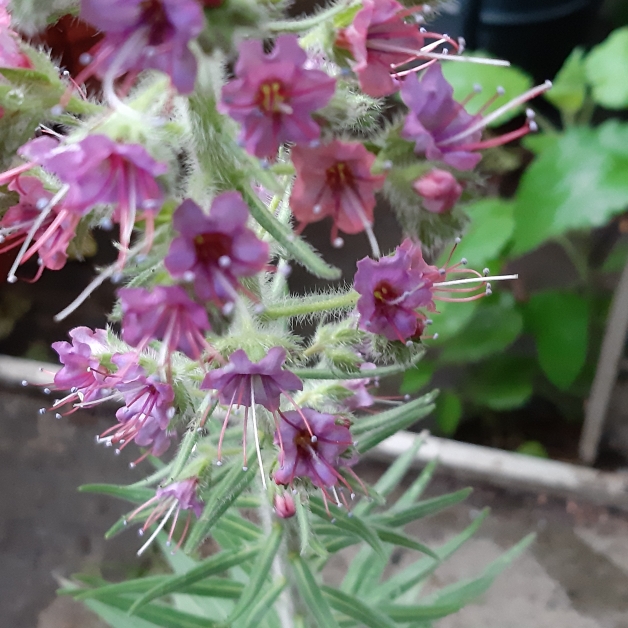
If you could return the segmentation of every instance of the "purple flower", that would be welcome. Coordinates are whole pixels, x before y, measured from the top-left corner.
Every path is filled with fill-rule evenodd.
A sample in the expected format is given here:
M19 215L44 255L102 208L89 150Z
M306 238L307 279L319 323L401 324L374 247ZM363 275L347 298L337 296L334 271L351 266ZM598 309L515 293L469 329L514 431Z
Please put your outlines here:
M439 277L438 269L427 265L422 258L420 247L407 240L395 250L394 255L375 260L364 258L357 263L358 270L355 276L355 289L361 295L356 305L360 316L359 328L364 330L383 335L388 339L404 341L422 333L425 316L415 310L420 306L434 312L433 291L434 280Z
M138 550L137 554L141 555L171 519L172 520L168 536L167 545L171 544L174 533L181 511L189 511L183 532L177 544L176 549L181 546L189 528L192 512L199 518L202 512L203 505L197 495L199 481L198 477L190 477L157 489L155 496L150 499L135 510L126 518L129 522L140 513L149 508L154 508L139 531L141 537L156 522L161 519L155 530L143 546Z
M125 405L115 413L119 423L102 434L100 440L110 445L120 444L120 450L133 440L138 446L150 448L148 453L158 456L165 452L170 443L170 436L168 432L168 426L174 414L174 392L171 386L154 376L146 376L144 369L138 365L136 354L117 354L112 357L112 361L119 369L110 384L123 396Z
M11 28L11 17L7 10L8 0L2 0L0 3L0 67L7 68L31 68L32 65L28 56L21 51L18 34ZM1 110L0 108L0 117L2 117Z
M320 413L310 408L304 408L299 411L280 413L282 419L275 434L275 444L280 447L280 467L274 474L275 483L283 485L292 485L296 478L308 478L315 486L324 490L333 487L340 481L345 482L337 469L355 463L355 458L346 456L353 444L353 440L348 427L337 424L336 419L333 415Z
M482 133L481 129L472 132L473 124L481 120L481 116L474 116L466 112L463 106L453 99L453 87L444 79L440 65L434 64L423 73L420 81L410 77L404 82L401 91L401 98L410 110L406 118L401 136L415 143L415 153L425 155L427 159L443 161L449 165L460 170L472 170L481 159L481 155L474 151L473 145L480 141Z
M275 512L279 518L285 519L293 517L296 513L296 508L294 500L291 494L287 492L282 492L284 493L274 495L273 503Z
M236 192L225 192L214 199L209 214L205 214L198 205L189 199L184 201L175 212L172 225L181 235L173 240L165 261L165 266L174 278L185 278L193 274L194 288L198 297L222 304L235 300L239 277L255 275L265 267L268 258L269 246L257 238L253 231L246 227L249 211L240 194Z
M311 117L313 112L326 106L335 91L335 80L321 70L305 69L307 54L299 45L297 37L292 35L284 35L277 38L272 52L265 55L262 41L252 40L241 42L239 59L235 67L236 78L224 86L219 110L229 115L242 125L241 140L249 153L261 158L273 158L280 145L286 142L308 143L319 138L321 129Z
M142 351L152 339L162 340L167 355L179 349L192 359L197 360L205 349L209 347L203 332L210 330L210 326L205 309L190 299L184 289L178 286L157 286L150 290L139 288L125 288L118 291L123 316L122 325L122 338L128 344Z
M361 379L347 380L342 384L345 388L353 393L351 396L342 400L342 405L348 410L353 411L362 408L366 408L374 405L375 401L374 397L370 393L368 388L371 384L371 378L359 378ZM374 363L366 362L361 365L360 370L365 371L371 370L377 368Z
M75 222L97 205L110 204L114 206L112 219L120 225L120 239L122 247L119 261L123 262L128 249L138 210L142 210L142 216L147 222L146 233L151 234L153 230L154 216L160 209L163 202L163 192L155 177L167 173L168 166L153 159L142 146L135 144L124 144L115 142L107 136L98 134L88 136L79 142L62 145L50 137L41 137L27 143L20 149L19 154L56 175L69 188L63 199L63 212L72 214Z
M209 372L205 377L200 389L218 390L221 404L229 406L234 405L249 407L254 403L262 405L271 412L275 412L279 409L281 393L291 390L303 390L302 381L294 374L282 368L287 353L280 347L272 347L261 361L254 363L250 361L244 350L240 349L232 353L226 366Z
M80 17L105 33L105 37L92 51L94 59L89 70L104 79L110 74L112 79L131 71L135 72L147 69L154 69L162 71L170 76L175 87L182 94L193 92L197 70L196 60L188 45L203 29L204 20L201 6L194 0L82 0Z

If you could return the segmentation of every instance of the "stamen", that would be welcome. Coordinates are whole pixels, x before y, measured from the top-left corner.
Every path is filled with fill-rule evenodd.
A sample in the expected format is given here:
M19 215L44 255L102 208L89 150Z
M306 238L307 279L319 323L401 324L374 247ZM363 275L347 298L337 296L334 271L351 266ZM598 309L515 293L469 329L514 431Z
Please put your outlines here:
M170 517L172 513L178 505L178 501L176 499L169 510L155 530L144 545L136 552L139 557L148 547L153 541L166 524Z
M513 280L518 279L518 274L513 274L511 275L485 276L480 278L472 277L474 278L469 278L453 280L441 282L436 282L432 285L440 287L456 285L480 282L492 281Z
M254 435L256 449L258 461L260 469L262 482L264 490L267 490L265 475L259 439L258 429L255 406L254 387L254 382L252 377L251 379L250 385L251 387L251 406Z

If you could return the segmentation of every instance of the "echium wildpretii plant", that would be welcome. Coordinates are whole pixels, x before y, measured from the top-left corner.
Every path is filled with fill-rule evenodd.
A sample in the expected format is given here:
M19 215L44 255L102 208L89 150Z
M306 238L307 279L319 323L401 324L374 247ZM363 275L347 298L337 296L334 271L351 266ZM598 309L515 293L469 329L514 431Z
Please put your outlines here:
M425 262L420 239L432 250L459 231L465 215L456 204L466 186L470 190L482 150L521 136L535 127L530 109L519 130L483 139L483 129L506 109L520 106L549 87L534 88L488 115L468 113L442 75L440 62L462 62L463 43L421 27L431 7L393 0L341 0L302 20L285 19L283 3L269 0L84 0L63 5L103 33L74 80L59 72L44 53L21 42L4 7L2 17L0 103L15 128L2 149L6 211L0 221L2 251L16 250L8 282L27 277L22 265L33 257L39 264L36 274L61 268L91 230L116 227L119 255L58 318L65 318L108 278L121 285L112 319L120 324L119 337L110 329L74 328L69 341L53 344L62 365L48 388L61 394L49 409L59 417L112 400L120 403L111 426L96 440L115 449L140 448L133 466L155 471L128 487L90 486L137 503L110 533L138 525L142 538L138 554L161 542L177 575L160 575L94 588L69 588L114 626L133 625L126 612L141 618L140 625L265 627L420 626L455 611L484 588L522 545L489 567L477 581L457 584L416 601L422 581L477 528L481 519L443 546L432 551L402 531L405 524L463 499L468 491L417 502L434 469L432 465L386 510L384 500L408 470L420 441L371 488L353 470L361 455L430 412L434 395L394 401L377 397L378 380L418 362L438 300L470 300L491 294L490 278L451 258L442 269ZM334 247L365 231L373 254L357 262L355 278L325 292L293 297L286 286L291 264L300 264L320 279L341 278L299 235L305 226L320 219L329 222ZM386 196L398 215L406 237L393 252L380 251L373 226L376 194ZM333 552L363 543L339 589L322 585L318 573ZM15 17L26 27L45 23L57 3L14 2ZM396 545L424 554L416 563L382 581L382 573ZM102 80L102 101L87 98L81 84L90 76ZM210 535L220 549L198 560L187 557ZM318 325L312 338L297 335L294 325L304 318Z

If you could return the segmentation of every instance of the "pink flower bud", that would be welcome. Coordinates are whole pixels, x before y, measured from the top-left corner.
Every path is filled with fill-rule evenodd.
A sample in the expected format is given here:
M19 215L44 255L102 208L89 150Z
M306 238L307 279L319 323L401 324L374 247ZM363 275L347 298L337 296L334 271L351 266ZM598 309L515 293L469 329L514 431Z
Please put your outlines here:
M274 498L274 509L277 516L283 519L291 518L295 515L296 511L294 500L291 494L286 492L282 494L276 494Z
M450 211L460 197L462 192L462 187L451 173L447 171L439 169L433 169L428 173L415 181L413 184L414 189L424 200L423 204L426 210L435 213L444 213Z

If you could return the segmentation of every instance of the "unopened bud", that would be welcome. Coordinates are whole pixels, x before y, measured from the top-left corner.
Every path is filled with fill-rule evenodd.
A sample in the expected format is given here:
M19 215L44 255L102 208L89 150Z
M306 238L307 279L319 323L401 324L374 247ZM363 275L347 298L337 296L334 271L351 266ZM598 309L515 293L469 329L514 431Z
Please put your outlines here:
M283 519L292 518L296 512L296 508L294 500L290 493L285 493L281 495L277 494L274 498L274 509L277 516Z

